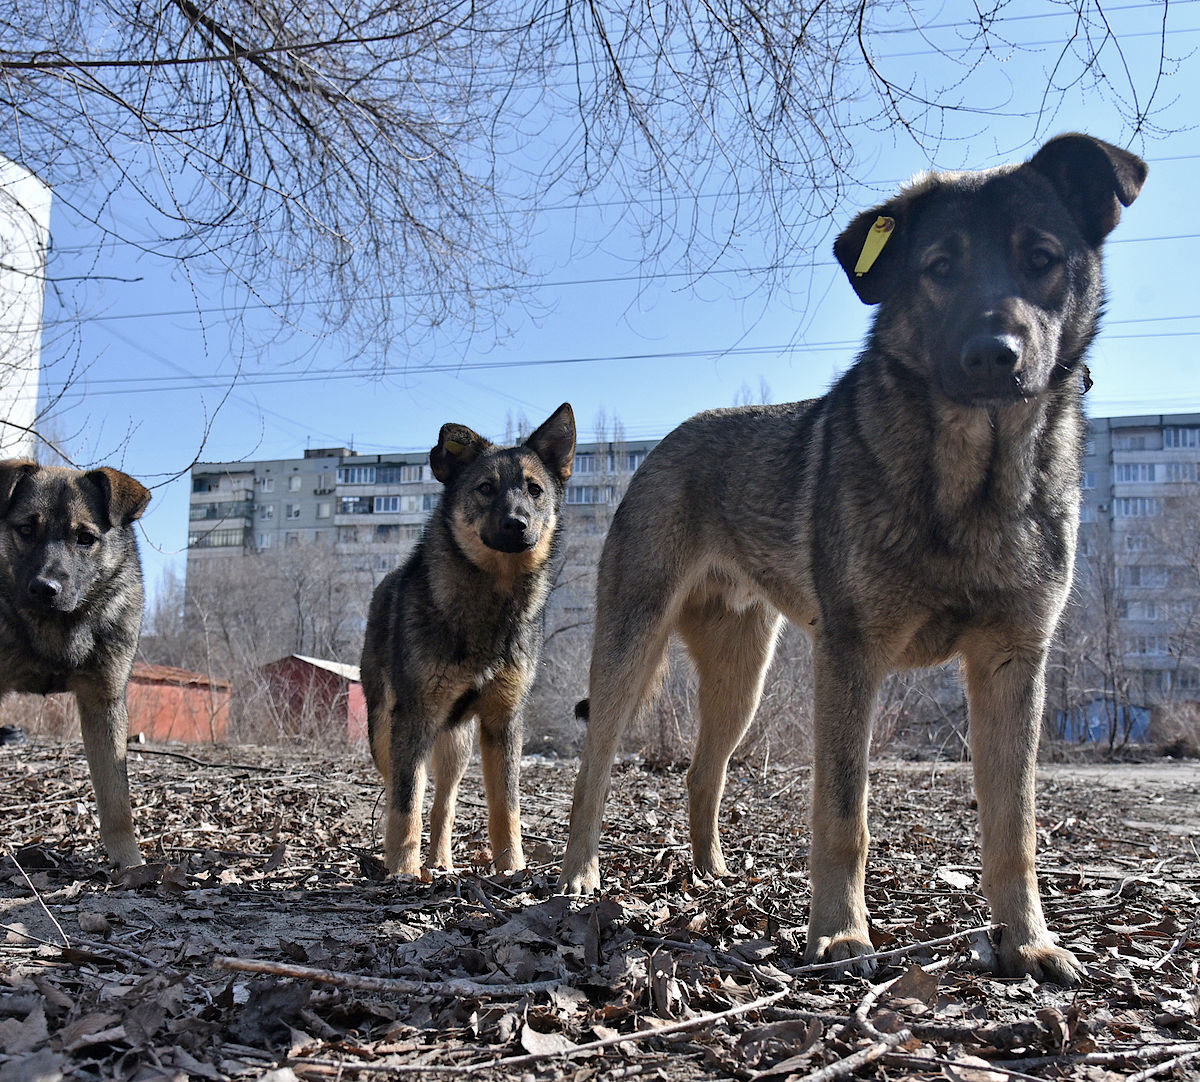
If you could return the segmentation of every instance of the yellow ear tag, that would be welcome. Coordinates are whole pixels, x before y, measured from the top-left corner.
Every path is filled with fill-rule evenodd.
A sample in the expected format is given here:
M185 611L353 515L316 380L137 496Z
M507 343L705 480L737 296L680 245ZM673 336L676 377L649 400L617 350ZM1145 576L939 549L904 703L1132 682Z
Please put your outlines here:
M457 457L464 451L465 445L455 440L447 439L444 444L445 450L453 456Z
M895 228L895 222L894 218L879 216L869 231L854 269L855 276L860 277L870 270L890 238Z

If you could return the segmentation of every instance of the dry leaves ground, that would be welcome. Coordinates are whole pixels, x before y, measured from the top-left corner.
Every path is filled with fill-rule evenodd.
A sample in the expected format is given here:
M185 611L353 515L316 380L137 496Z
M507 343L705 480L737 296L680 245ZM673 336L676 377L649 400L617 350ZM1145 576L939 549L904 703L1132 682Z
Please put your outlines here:
M886 954L875 982L823 980L801 964L806 904L807 769L734 767L724 817L727 854L740 873L719 883L697 881L688 868L682 772L629 763L618 767L607 820L606 895L587 903L554 896L555 857L565 842L572 764L528 763L522 775L530 871L509 877L488 874L478 774L465 784L455 854L467 870L428 881L383 882L376 859L379 785L360 750L323 754L247 748L141 749L131 763L137 823L157 862L111 882L102 870L86 769L79 746L32 743L0 750L7 785L1 798L8 847L0 876L2 990L0 994L0 1079L360 1079L481 1074L491 1078L832 1079L836 1078L1077 1079L1200 1078L1199 767L1195 762L1043 768L1040 787L1040 864L1051 923L1090 967L1086 985L1074 991L993 977L978 967L987 957L971 791L968 769L958 765L878 763L873 773L870 891L878 948Z

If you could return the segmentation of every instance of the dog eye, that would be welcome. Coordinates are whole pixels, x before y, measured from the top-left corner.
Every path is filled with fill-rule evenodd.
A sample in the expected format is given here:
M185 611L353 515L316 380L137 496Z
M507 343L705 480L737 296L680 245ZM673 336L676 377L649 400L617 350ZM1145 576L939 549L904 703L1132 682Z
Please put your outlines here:
M30 523L23 523L13 527L19 537L26 540L31 540L34 536L36 531L34 525Z
M477 492L484 496L491 496L495 491L495 486L492 481L486 480L477 485Z
M86 530L80 530L76 533L75 540L76 546L85 548L90 547L95 543L97 539L96 535Z
M528 484L527 489L530 495L536 498L543 494L543 488L534 481L529 481Z
M1043 274L1051 268L1057 261L1055 254L1048 249L1039 247L1031 250L1027 257L1027 265L1030 272L1038 275Z
M940 255L925 266L925 272L932 278L939 281L945 281L949 279L953 271L953 261L948 255Z

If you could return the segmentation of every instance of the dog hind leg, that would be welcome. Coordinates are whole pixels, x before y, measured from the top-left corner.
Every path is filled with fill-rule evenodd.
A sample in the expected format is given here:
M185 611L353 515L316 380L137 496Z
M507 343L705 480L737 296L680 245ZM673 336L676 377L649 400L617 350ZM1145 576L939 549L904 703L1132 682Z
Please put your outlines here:
M610 788L611 770L621 736L639 709L657 687L664 669L666 648L673 621L672 590L663 578L646 577L635 583L629 578L607 577L601 567L601 582L615 583L615 597L601 596L597 607L595 639L590 675L589 722L572 804L569 838L559 880L559 890L572 895L599 889L599 844L604 805Z
M772 658L782 617L763 603L739 611L731 609L719 598L684 605L678 627L696 666L699 680L699 729L692 761L687 776L691 841L694 865L699 872L719 876L728 874L719 839L718 820L729 758L743 737L757 710L767 669Z

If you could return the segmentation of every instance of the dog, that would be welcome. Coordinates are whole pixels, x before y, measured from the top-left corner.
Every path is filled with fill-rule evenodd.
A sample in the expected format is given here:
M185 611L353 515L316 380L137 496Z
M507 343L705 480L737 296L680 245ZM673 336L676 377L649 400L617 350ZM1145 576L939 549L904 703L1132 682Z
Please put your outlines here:
M432 757L435 791L431 817L428 866L452 869L451 839L457 791L471 751L471 718L478 718L491 847L498 871L523 869L518 787L524 704L535 675L543 638L543 614L553 583L566 483L572 472L576 434L572 407L565 402L519 447L497 447L464 425L444 424L429 459L434 475L446 488L408 562L381 580L370 604L361 666L371 752L386 789L385 865L389 873L419 874L422 803L428 762Z
M844 961L842 971L865 976L873 970L864 887L867 848L867 762L873 702L887 672L961 657L968 689L972 759L982 832L982 888L1001 931L996 954L1002 971L1074 985L1084 970L1046 928L1035 876L1034 777L1048 647L1070 588L1079 515L1086 350L1096 333L1102 304L1101 243L1142 188L1148 167L1135 155L1085 135L1069 134L1050 140L1026 163L979 172L927 174L882 206L859 215L837 239L833 251L862 302L878 306L864 351L824 397L803 403L711 411L686 421L655 448L630 483L605 542L599 567L588 726L559 888L577 894L599 886L598 843L611 766L621 732L657 687L669 635L679 632L698 670L699 726L688 781L692 857L700 872L725 875L717 818L728 761L755 713L783 615L809 630L815 647L814 760L808 961Z
M99 810L101 839L110 859L121 869L143 863L133 825L126 759L128 720L125 697L140 634L143 605L142 571L133 524L146 509L151 493L135 479L108 466L87 471L41 466L29 460L0 460L0 699L10 691L37 694L72 692L77 701L86 756Z

